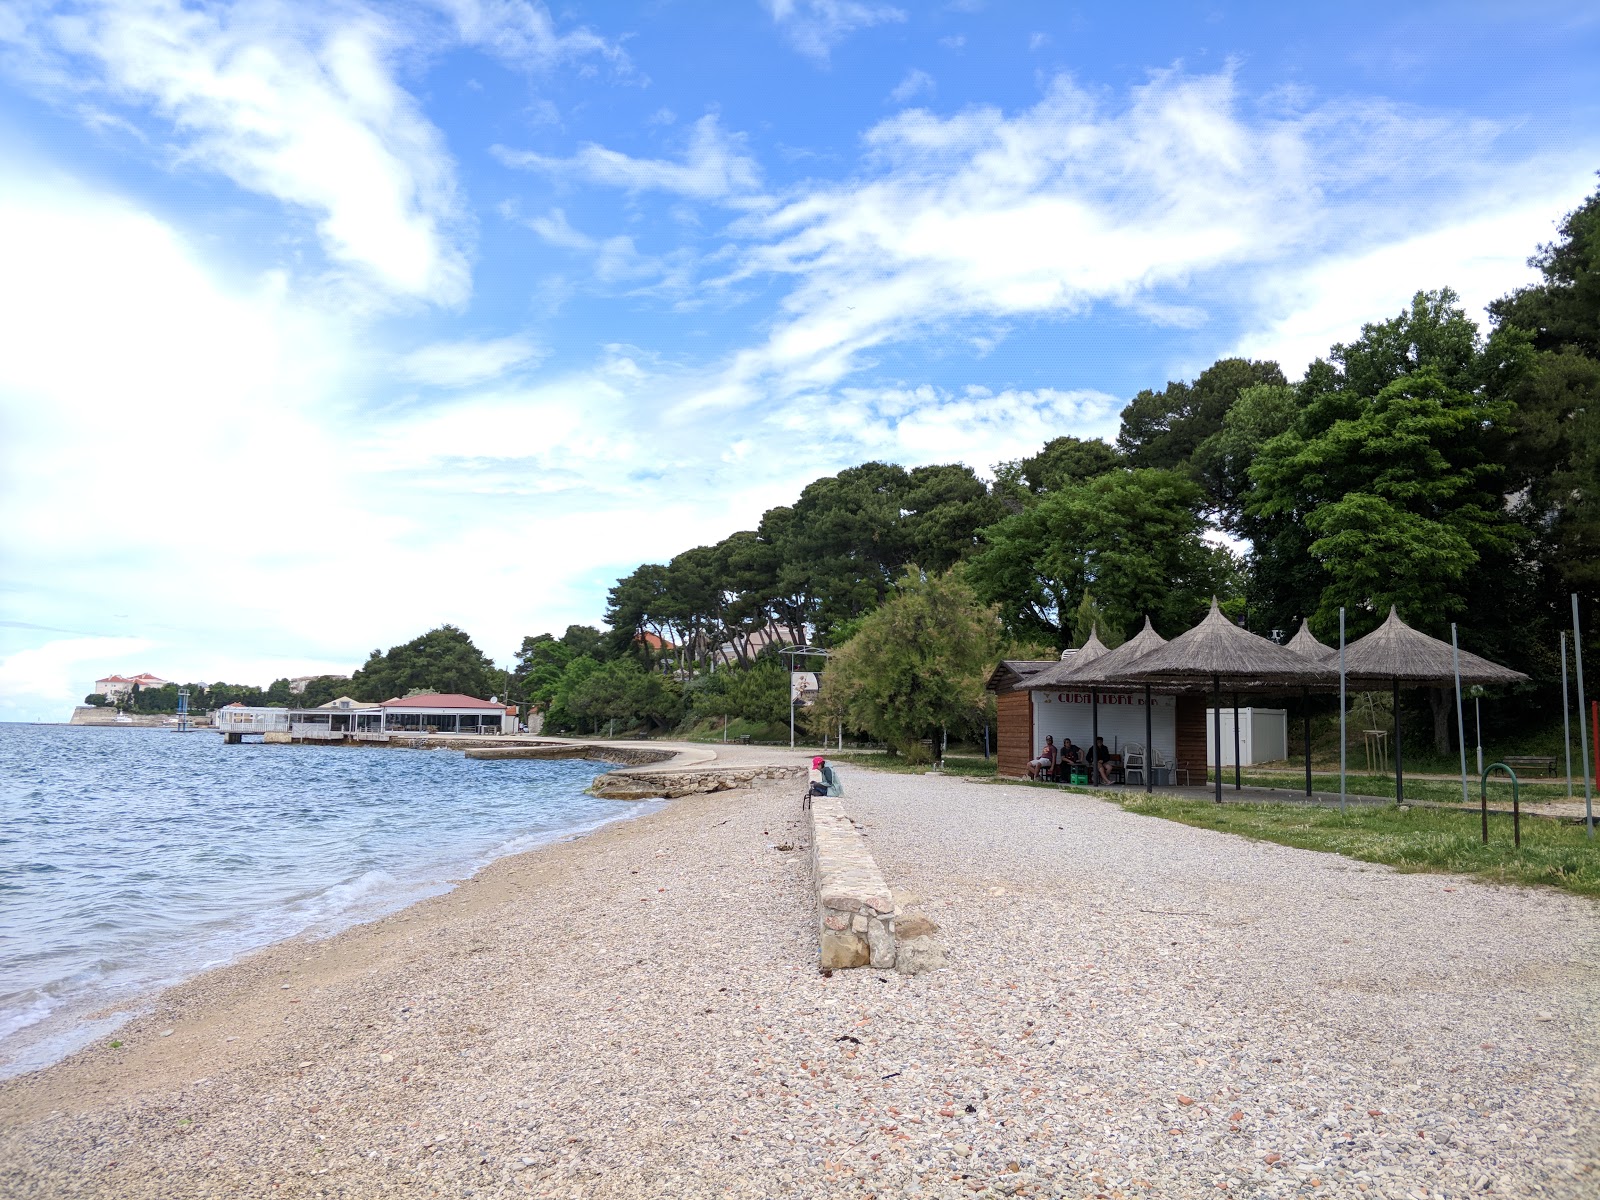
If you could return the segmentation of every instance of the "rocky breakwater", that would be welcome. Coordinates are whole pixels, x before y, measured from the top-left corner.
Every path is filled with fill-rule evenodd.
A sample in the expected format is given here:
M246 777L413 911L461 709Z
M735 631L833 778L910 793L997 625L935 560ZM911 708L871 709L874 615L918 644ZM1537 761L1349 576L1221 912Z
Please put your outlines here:
M869 967L912 975L944 965L943 951L933 937L938 928L915 907L915 896L891 890L867 847L863 831L848 817L838 797L814 797L810 811L812 828L811 860L817 897L821 970Z
M755 765L743 767L718 763L715 751L705 747L656 747L632 744L564 742L552 742L540 744L467 749L466 757L478 759L552 759L581 758L627 765L596 778L590 789L595 796L619 800L672 799L687 795L722 791L751 786L754 782L804 778L806 768L794 765Z

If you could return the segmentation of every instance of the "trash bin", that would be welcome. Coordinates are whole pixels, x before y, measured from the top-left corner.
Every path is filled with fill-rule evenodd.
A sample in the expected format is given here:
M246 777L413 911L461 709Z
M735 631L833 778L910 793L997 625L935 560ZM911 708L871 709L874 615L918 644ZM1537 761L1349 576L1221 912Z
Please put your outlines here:
M1171 784L1172 768L1164 766L1155 766L1151 768L1152 785L1164 787Z

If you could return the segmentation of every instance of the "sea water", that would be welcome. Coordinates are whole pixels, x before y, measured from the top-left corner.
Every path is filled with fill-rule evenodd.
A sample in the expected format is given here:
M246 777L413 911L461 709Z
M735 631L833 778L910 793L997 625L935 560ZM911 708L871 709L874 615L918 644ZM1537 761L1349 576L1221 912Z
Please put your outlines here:
M584 791L605 765L582 760L467 760L459 751L245 744L228 747L215 732L0 724L0 1078L45 1065L115 1028L161 987L291 935L325 935L444 890L490 860L653 808L591 797Z

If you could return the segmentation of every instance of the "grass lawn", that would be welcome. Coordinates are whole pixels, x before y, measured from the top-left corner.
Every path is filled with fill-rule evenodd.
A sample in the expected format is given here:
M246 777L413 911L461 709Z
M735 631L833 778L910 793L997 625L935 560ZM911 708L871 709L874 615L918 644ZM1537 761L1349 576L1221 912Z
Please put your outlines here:
M1490 845L1481 843L1481 817L1476 811L1360 806L1341 814L1335 809L1297 805L1214 803L1139 793L1113 796L1099 793L1122 804L1125 810L1295 847L1334 853L1407 871L1457 872L1499 882L1550 885L1583 895L1600 896L1600 838L1589 842L1584 826L1524 815L1521 850L1513 849L1511 815L1490 813ZM1459 783L1453 796L1459 802Z
M1417 778L1407 774L1404 785L1406 800L1461 804L1460 778L1448 780ZM1346 790L1348 794L1394 797L1394 778L1392 774L1347 773ZM1244 785L1273 788L1303 794L1304 773L1259 773L1245 767L1242 778ZM1567 784L1546 780L1538 782L1519 779L1519 796L1524 801L1566 800ZM1488 782L1488 796L1491 803L1511 803L1511 785L1503 772L1497 772ZM1314 791L1338 793L1339 774L1313 771ZM1473 805L1479 803L1479 782L1469 773L1469 800ZM1233 771L1230 766L1222 772L1225 788L1233 784ZM1581 801L1583 793L1581 781L1574 790L1575 797Z
M924 774L933 768L929 763L911 764L903 757L877 753L869 754L842 752L818 751L831 762L906 774ZM948 754L944 760L942 771L944 775L984 778L993 778L997 772L995 758L984 759L980 754L971 756Z

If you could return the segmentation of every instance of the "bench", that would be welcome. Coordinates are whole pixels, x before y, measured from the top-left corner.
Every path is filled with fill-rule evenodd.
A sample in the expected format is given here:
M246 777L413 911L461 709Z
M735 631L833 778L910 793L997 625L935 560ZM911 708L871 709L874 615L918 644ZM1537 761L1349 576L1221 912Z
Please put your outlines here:
M1505 756L1498 760L1515 771L1524 769L1533 770L1542 770L1545 774L1553 776L1556 774L1556 758L1539 756Z

